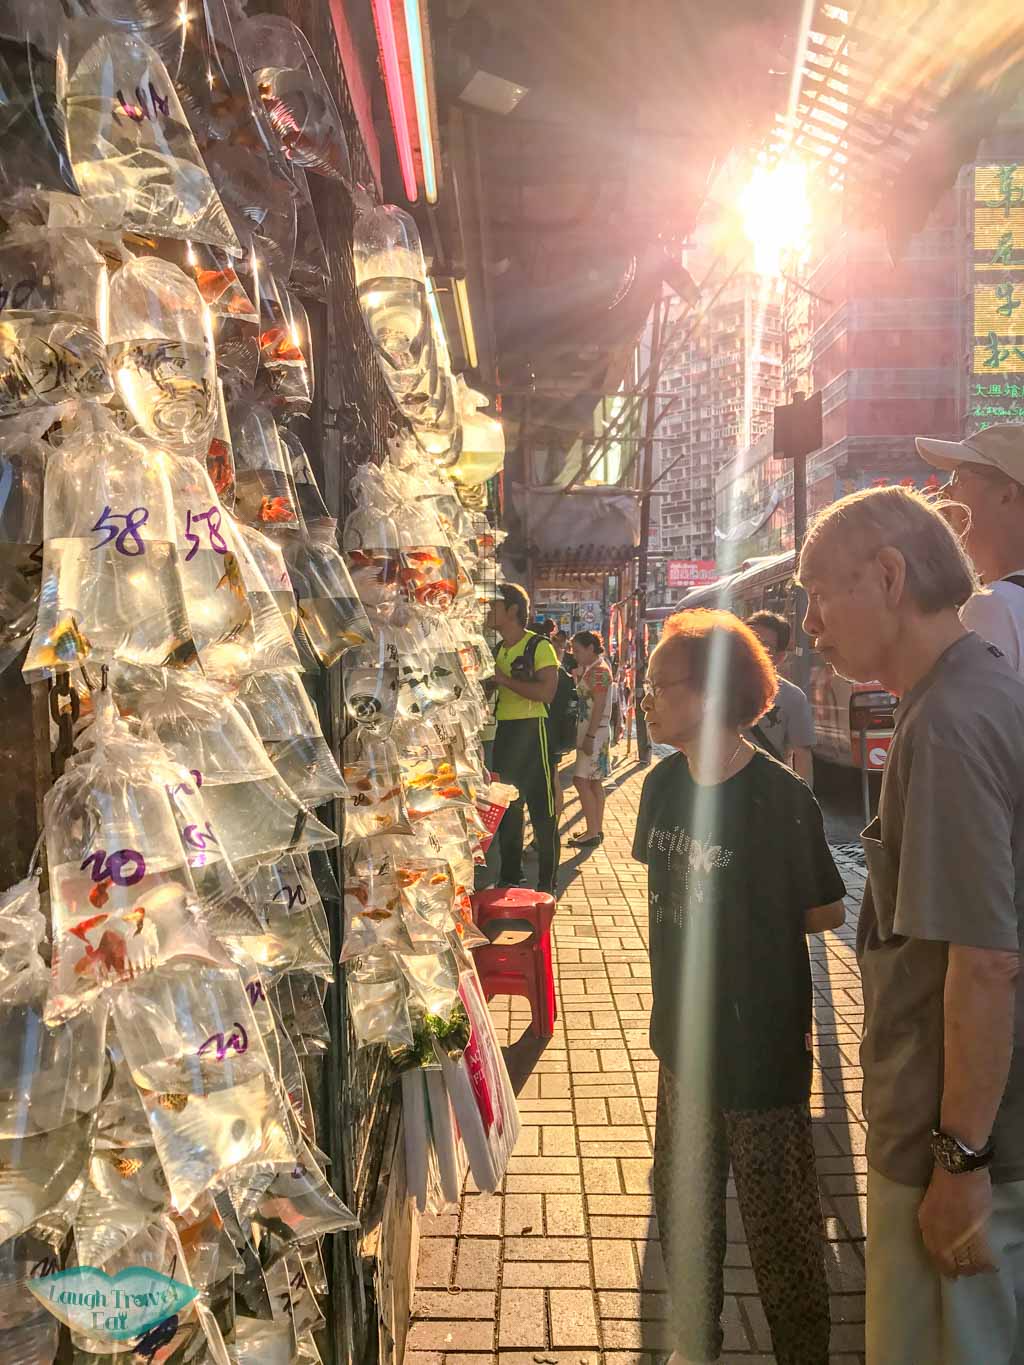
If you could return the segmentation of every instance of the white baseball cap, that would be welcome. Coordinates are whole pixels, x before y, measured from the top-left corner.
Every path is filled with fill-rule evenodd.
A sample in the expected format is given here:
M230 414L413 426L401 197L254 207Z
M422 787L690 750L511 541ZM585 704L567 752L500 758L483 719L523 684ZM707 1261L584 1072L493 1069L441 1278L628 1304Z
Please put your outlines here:
M988 427L961 442L941 440L928 437L916 437L917 451L925 461L940 469L951 470L962 464L973 463L997 468L1013 480L1024 485L1024 424L1003 423Z

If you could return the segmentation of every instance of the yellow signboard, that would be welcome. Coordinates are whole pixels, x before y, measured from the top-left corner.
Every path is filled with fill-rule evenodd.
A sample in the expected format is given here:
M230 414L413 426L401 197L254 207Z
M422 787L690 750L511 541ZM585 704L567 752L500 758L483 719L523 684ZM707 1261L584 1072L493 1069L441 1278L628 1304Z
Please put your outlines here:
M973 357L974 393L989 398L1009 393L1009 386L991 385L993 376L1024 374L1024 167L1014 163L992 163L974 167L974 206ZM971 413L972 430L1007 418L1005 402L974 404Z

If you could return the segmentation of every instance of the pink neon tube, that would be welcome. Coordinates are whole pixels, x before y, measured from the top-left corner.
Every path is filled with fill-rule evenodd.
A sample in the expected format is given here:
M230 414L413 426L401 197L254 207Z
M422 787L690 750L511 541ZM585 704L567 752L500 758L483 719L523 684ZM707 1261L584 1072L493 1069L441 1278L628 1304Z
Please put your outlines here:
M418 193L408 115L405 102L391 0L373 0L373 9L377 25L378 39L384 67L385 81L403 182L407 199L411 202L417 201Z

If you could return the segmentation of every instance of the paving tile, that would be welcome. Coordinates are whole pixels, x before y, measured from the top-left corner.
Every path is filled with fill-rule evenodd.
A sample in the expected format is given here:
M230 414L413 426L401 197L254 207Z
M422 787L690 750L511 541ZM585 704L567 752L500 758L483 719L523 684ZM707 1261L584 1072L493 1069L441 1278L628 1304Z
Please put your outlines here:
M544 1290L508 1288L501 1291L498 1339L499 1347L544 1347L548 1344L547 1335L547 1316Z
M584 1290L572 1289L550 1289L548 1295L551 1329L551 1343L553 1347L580 1346L597 1346L601 1343L593 1292L588 1288Z
M456 1238L420 1238L418 1251L417 1286L425 1288L446 1287L450 1282L454 1265Z
M456 1293L451 1291L417 1291L413 1304L413 1318L418 1319L450 1319L456 1310L460 1319L494 1319L496 1298L494 1292L466 1291Z
M545 1213L545 1231L550 1236L564 1236L585 1235L587 1230L583 1202L578 1196L568 1195L546 1194L543 1197Z

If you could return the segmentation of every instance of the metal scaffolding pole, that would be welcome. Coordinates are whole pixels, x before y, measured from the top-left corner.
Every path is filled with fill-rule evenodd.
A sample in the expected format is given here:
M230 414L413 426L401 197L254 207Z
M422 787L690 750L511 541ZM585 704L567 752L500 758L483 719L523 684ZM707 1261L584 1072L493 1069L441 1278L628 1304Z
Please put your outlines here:
M634 695L638 758L641 764L649 764L651 757L651 743L642 706L647 661L644 622L648 573L648 544L650 536L651 500L648 492L641 497L636 591L637 605L636 662ZM646 402L645 427L641 488L648 489L652 481L653 466L654 434L657 421L655 406L662 359L662 315L668 303L660 294L653 309L648 392Z

